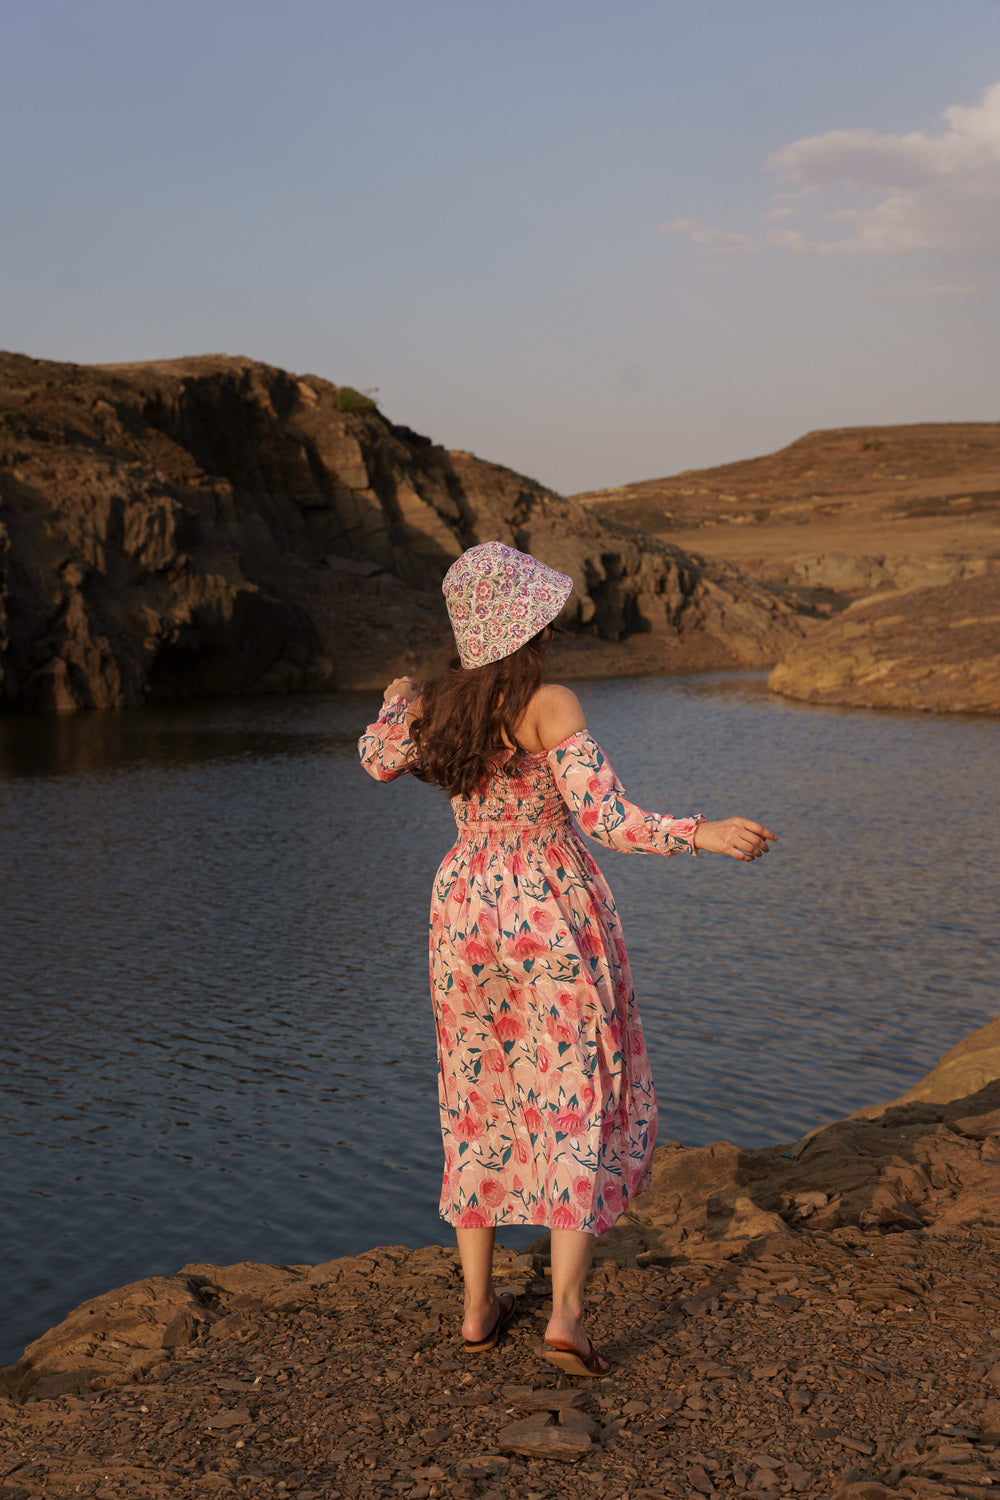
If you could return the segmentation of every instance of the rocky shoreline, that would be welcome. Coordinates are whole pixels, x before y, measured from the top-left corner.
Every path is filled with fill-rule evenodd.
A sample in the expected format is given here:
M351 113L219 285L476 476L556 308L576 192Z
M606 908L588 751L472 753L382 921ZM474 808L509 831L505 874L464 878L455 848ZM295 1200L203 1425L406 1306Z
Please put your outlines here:
M456 1335L461 1276L453 1249L385 1247L318 1266L189 1265L173 1277L149 1278L87 1302L0 1372L0 1500L77 1496L185 1500L197 1497L491 1497L610 1496L622 1500L728 1495L757 1500L878 1500L989 1495L1000 1482L1000 1031L999 1020L970 1036L900 1100L817 1130L791 1146L746 1151L724 1142L697 1149L670 1143L658 1149L653 1187L598 1245L589 1298L595 1339L620 1362L614 1376L586 1383L560 1375L538 1353L548 1293L546 1241L498 1257L499 1278L522 1296L519 1315L496 1351L466 1357Z

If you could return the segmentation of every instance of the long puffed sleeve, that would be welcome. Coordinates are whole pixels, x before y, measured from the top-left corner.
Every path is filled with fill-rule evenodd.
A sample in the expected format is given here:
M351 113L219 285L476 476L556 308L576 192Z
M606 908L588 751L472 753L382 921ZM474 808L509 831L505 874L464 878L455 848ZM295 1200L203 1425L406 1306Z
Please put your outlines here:
M692 835L704 816L677 818L645 812L627 800L621 782L598 744L586 731L578 731L548 752L547 758L560 792L584 832L607 847L625 852L646 852L669 856L682 852L697 855Z
M410 736L406 718L408 703L401 695L385 702L378 717L365 731L359 741L358 747L362 765L373 778L383 782L391 781L405 774L412 768L410 760L414 746Z

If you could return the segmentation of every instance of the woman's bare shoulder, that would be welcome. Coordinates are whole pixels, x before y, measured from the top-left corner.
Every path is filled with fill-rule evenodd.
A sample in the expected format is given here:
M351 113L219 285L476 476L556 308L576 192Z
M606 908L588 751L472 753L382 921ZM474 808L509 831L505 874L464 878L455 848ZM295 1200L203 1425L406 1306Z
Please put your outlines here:
M575 733L586 729L586 718L576 695L564 685L546 684L539 688L532 701L533 727L541 750L548 751Z

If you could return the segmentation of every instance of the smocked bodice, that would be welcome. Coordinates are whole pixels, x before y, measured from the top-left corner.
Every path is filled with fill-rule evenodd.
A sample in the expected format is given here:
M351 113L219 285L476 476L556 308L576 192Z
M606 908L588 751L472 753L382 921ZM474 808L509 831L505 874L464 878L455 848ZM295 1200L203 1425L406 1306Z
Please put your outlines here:
M470 797L454 797L451 802L460 838L479 839L517 839L520 834L566 831L571 827L571 816L545 755L524 754L513 776L497 770L480 792Z

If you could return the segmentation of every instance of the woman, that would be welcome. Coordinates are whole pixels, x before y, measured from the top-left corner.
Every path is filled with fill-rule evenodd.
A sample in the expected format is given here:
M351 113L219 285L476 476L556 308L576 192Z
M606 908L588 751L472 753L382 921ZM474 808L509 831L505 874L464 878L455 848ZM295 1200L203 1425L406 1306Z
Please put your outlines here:
M421 690L407 677L388 684L380 716L361 738L359 752L369 774L385 782L409 771L451 795L459 836L438 870L431 905L430 967L439 1057L439 1096L445 1159L440 1213L455 1226L465 1281L463 1334L468 1352L491 1349L515 1310L515 1299L492 1288L492 1258L497 1224L550 1226L553 1306L545 1334L545 1356L570 1373L600 1377L615 1368L592 1344L583 1325L583 1295L594 1241L649 1184L656 1129L656 1102L621 929L611 892L571 822L610 848L668 855L712 851L751 861L767 852L773 832L742 817L713 822L645 813L627 801L614 771L589 733L579 701L569 689L543 683L543 644L572 587L572 579L499 542L473 546L450 568L443 585L460 660Z

